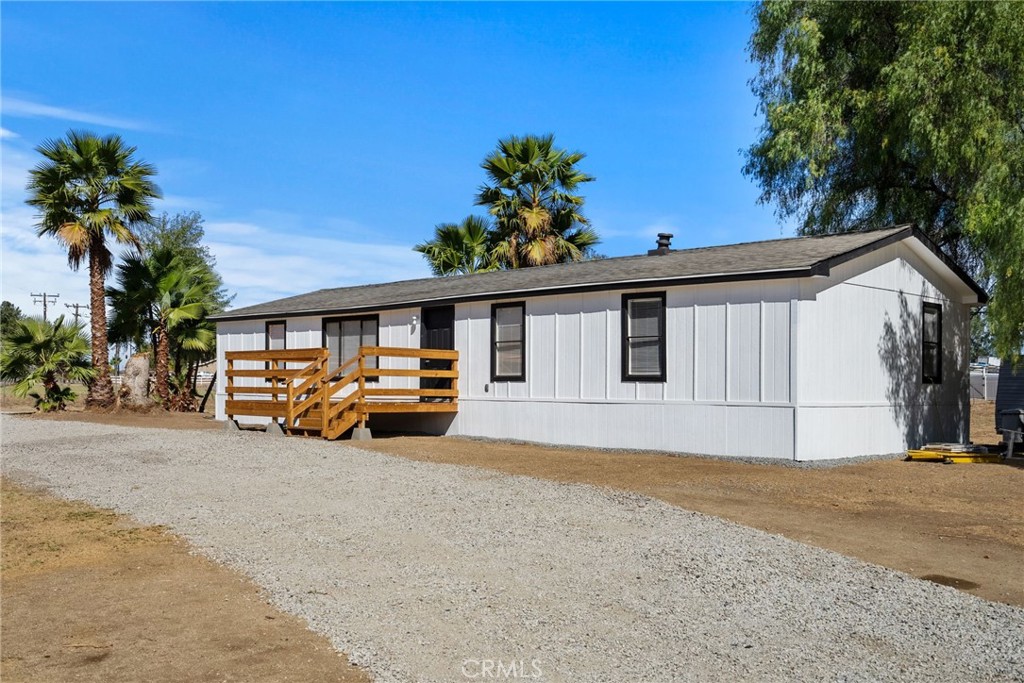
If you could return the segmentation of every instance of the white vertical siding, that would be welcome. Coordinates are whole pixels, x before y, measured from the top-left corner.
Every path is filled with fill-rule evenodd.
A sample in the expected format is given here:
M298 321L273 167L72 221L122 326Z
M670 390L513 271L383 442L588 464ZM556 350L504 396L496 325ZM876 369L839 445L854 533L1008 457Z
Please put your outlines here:
M790 401L791 370L790 366L791 352L791 321L790 316L791 302L764 301L762 305L762 400L769 403Z
M902 242L872 253L834 269L832 276L810 282L800 303L797 454L799 459L835 458L869 454L896 453L934 441L960 441L966 438L968 402L965 350L969 347L969 309L956 299L951 289ZM943 381L939 384L923 384L921 361L921 313L923 301L942 305Z
M582 353L581 346L582 297L577 295L564 297L555 315L555 341L553 351L557 365L555 397L561 399L581 398Z
M724 401L726 397L726 362L727 356L726 333L726 304L701 304L695 307L697 356L696 355L696 399L706 401Z
M460 352L460 408L455 418L433 419L429 428L452 433L575 445L760 457L813 459L896 452L926 440L958 440L966 437L969 308L957 302L954 292L906 244L896 244L842 264L827 278L712 284L645 289L666 294L666 380L662 382L623 382L621 374L621 291L526 297L526 381L491 382L491 301L455 305L455 346ZM920 384L920 306L927 299L943 306L943 382L939 385ZM419 308L380 312L379 343L385 346L418 347L420 329L411 323ZM265 348L264 321L218 323L218 361L226 350ZM322 317L287 318L288 348L321 346ZM382 378L382 386L415 386L416 378ZM218 417L223 417L223 375L218 392ZM393 367L415 367L415 359L396 359Z
M456 305L456 341L463 375L459 415L448 431L452 433L581 445L640 448L703 453L792 458L793 417L789 404L789 305L796 288L791 281L665 288L666 298L666 382L621 381L621 292L603 292L526 298L528 349L526 382L490 382L490 303L469 303ZM768 411L763 403L769 401L778 404Z
M589 400L605 400L608 396L608 369L611 364L608 349L608 318L610 314L606 307L608 295L604 293L582 294L581 329L581 387L579 398Z
M694 371L697 361L696 345L694 343L694 309L691 291L684 289L673 289L668 292L666 325L667 337L667 376L669 380L665 386L665 396L666 400L691 401L694 397Z
M732 401L756 402L760 400L762 371L761 364L764 350L761 340L761 302L744 303L728 305L728 340L727 344L728 354L728 399Z
M561 297L544 297L527 301L528 322L527 327L528 340L527 349L527 396L531 398L544 399L554 398L556 373L558 363L569 363L575 356L574 350L567 348L561 353L557 343L555 317Z

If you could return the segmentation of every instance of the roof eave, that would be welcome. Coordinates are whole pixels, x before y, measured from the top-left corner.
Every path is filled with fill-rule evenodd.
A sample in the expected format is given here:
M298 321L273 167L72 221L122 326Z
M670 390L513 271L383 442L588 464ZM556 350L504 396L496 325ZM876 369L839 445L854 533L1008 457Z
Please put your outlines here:
M976 305L983 305L988 302L988 296L985 290L951 258L943 252L939 246L913 224L904 224L896 227L902 229L885 237L840 254L822 260L815 264L811 268L813 274L819 276L828 276L833 268L863 255L913 237L930 252L964 284L976 295L977 299ZM963 303L976 303L968 301Z
M668 278L650 278L602 283L588 283L484 292L477 294L398 301L386 304L349 307L336 307L299 310L280 310L238 314L224 313L208 318L215 322L241 321L285 317L306 317L339 314L358 313L416 307L431 304L449 304L493 300L504 300L529 296L541 296L598 291L618 291L630 289L644 289L677 285L691 285L809 277L816 274L810 267L754 271L738 273L720 273Z

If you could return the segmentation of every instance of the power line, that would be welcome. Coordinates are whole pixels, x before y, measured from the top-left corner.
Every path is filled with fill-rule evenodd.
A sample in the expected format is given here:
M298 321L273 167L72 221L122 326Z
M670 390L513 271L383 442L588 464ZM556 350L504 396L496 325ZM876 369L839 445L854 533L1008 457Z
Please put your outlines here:
M56 303L56 299L61 295L57 294L48 294L44 292L40 294L34 293L29 293L33 298L33 304L37 304L42 303L43 309L43 318L44 322L47 321L48 309L48 304L52 299L52 303Z
M80 314L80 309L87 308L87 306L79 303L66 303L65 306L66 308L74 310L74 323L77 327L80 318L82 314Z

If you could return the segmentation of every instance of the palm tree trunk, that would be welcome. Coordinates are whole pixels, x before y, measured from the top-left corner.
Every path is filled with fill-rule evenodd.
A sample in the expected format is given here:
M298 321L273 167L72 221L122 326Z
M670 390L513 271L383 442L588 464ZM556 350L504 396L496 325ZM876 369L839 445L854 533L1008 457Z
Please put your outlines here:
M170 355L169 342L165 321L158 320L156 329L154 330L156 339L155 360L155 371L156 375L155 390L164 408L169 410L169 395L168 376Z
M92 363L97 372L95 379L89 386L86 401L87 407L107 408L114 404L114 395L113 386L110 378L107 343L107 327L105 289L105 275L101 251L104 247L94 241L89 250L89 259L91 338Z
M59 389L54 372L46 372L42 380L42 384L44 392L44 396L47 401L51 401L54 397ZM49 411L65 410L65 406L63 403L59 403L48 408Z

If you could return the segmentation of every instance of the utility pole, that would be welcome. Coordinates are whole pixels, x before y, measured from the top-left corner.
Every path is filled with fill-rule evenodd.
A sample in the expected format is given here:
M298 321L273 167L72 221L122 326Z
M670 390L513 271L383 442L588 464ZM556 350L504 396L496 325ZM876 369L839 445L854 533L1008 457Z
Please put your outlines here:
M79 303L66 303L65 306L66 308L74 310L74 322L77 327L79 321L80 316L81 318L80 309L88 307L84 305Z
M48 302L56 303L56 299L61 295L57 294L51 295L44 292L43 294L31 293L29 295L33 297L33 304L37 304L42 303L43 309L43 319L45 323L47 321L48 307Z

